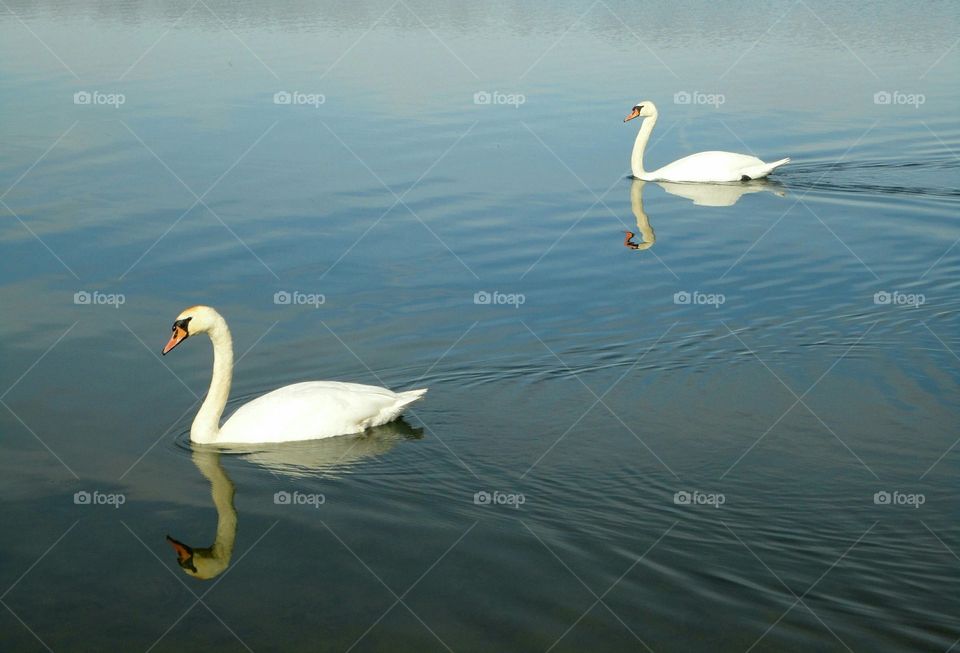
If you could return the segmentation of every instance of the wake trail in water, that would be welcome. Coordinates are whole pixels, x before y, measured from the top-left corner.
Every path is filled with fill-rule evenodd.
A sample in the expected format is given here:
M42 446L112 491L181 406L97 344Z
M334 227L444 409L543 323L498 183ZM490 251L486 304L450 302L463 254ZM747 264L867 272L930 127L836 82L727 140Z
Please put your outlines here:
M933 172L939 177L945 177L960 168L960 163L950 157L923 161L894 162L888 161L855 161L823 162L793 165L778 176L794 191L815 190L876 195L889 195L954 199L960 196L960 188L945 186L928 186L921 184L887 183L886 178L912 176L918 173Z

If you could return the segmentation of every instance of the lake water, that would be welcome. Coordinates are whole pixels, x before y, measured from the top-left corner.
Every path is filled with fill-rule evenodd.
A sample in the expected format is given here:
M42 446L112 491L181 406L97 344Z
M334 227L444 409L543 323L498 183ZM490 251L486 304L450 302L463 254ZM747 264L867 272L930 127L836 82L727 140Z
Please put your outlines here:
M4 651L621 651L946 651L960 639L960 529L955 479L960 469L960 297L958 5L878 3L867 9L826 2L674 3L657 8L622 2L464 3L404 0L351 4L284 2L63 3L7 1L0 6L0 353L0 648ZM231 406L298 379L338 379L431 391L402 422L364 435L236 453L190 447L188 428L211 375L209 342L198 337L160 359L174 316L197 302L216 306L230 322L238 355ZM719 149L793 160L767 183L718 188L633 182L627 164L639 121L621 122L639 100L654 100L661 113L646 158L653 168L695 151ZM195 549L182 569L166 535Z

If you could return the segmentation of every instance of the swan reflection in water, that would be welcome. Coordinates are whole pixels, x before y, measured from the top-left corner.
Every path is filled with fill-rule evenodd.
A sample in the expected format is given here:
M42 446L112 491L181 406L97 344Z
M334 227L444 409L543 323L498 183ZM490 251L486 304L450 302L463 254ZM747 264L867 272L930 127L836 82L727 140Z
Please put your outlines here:
M176 552L178 565L188 575L203 580L209 580L221 574L229 565L236 537L238 517L234 504L235 488L222 463L222 455L241 454L244 459L253 462L278 475L296 478L323 476L332 477L347 472L350 467L364 460L386 453L401 441L422 438L422 429L414 429L402 419L360 434L275 445L267 449L242 449L234 447L222 450L216 448L193 445L192 458L195 465L210 484L213 503L218 516L214 543L206 547L193 547L168 535L166 539Z
M744 195L759 192L770 192L780 197L786 197L786 189L781 183L764 179L745 182L725 183L699 183L655 182L668 193L691 200L695 205L719 207L732 206ZM631 207L636 219L637 233L625 230L624 247L635 250L647 250L656 242L656 236L643 205L643 189L648 182L638 179L634 179L631 186ZM640 243L632 241L639 234L641 239Z

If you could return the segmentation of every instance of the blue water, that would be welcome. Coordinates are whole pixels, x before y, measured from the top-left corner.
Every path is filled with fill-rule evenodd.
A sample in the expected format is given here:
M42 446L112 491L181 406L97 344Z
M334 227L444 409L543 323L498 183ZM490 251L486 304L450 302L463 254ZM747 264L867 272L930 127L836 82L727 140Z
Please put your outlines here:
M0 498L0 650L509 651L946 651L960 639L960 532L955 494L960 380L957 72L960 10L949 4L846 6L823 2L638 5L631 3L227 3L9 3L0 6ZM184 307L213 304L230 323L238 356L230 408L277 386L313 378L431 390L401 423L360 436L223 454L190 445L188 427L210 379L209 344L197 337L160 359L172 320ZM638 123L621 121L638 100L655 100L661 114L645 158L651 169L695 151L718 149L793 160L769 181L721 189L630 180L629 156ZM194 572L178 565L167 535L194 548Z

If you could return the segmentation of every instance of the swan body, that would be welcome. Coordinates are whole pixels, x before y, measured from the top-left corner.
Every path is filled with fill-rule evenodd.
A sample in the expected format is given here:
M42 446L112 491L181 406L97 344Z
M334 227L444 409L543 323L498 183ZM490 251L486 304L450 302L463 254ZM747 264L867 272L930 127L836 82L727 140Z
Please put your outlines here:
M311 381L285 386L255 399L239 407L220 428L219 442L244 443L260 443L264 434L284 434L282 441L314 439L356 433L385 424L397 418L406 405L420 398L425 391L421 390L404 393L396 393L384 388L360 384L328 381Z
M215 309L205 306L195 306L183 311L174 322L172 337L163 350L164 355L193 334L206 333L212 341L214 352L213 372L209 391L191 426L190 437L193 442L208 444L258 444L309 440L356 433L394 420L402 413L406 406L422 397L427 390L421 389L397 393L385 388L359 384L328 381L303 382L279 388L241 406L220 427L220 420L227 401L232 380L233 356L232 339L225 320Z
M630 115L625 118L624 122L640 117L644 118L636 139L631 158L631 167L633 176L644 181L689 182L717 183L738 182L764 178L776 168L789 162L789 157L768 164L755 156L719 151L708 151L689 155L653 171L646 171L643 166L643 156L651 133L658 117L656 106L651 101L644 101L635 105Z

